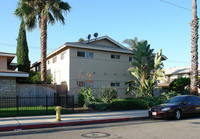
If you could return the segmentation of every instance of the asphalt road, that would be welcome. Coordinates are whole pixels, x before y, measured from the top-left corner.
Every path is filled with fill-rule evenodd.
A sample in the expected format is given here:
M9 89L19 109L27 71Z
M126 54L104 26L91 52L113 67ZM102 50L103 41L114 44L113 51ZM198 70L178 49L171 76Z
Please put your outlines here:
M200 139L200 120L199 116L194 118L185 118L181 120L175 121L177 120L153 120L149 119L143 120L138 120L123 122L110 123L98 124L88 125L76 126L60 127L54 128L38 129L30 130L16 131L4 132L0 132L0 138L3 139L89 139L93 138L118 139Z

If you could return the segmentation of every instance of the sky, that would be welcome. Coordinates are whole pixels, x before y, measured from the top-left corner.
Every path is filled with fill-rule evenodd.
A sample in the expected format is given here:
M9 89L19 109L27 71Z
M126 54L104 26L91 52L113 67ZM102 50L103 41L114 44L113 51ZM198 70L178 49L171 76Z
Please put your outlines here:
M152 50L153 48L155 53L162 49L163 54L168 58L164 63L164 68L169 68L186 66L190 66L191 62L191 28L190 23L192 19L192 0L62 0L69 3L72 8L65 16L66 25L62 25L60 22L56 22L53 26L49 24L47 33L48 35L47 46L48 50L47 53L51 52L62 45L67 42L75 42L82 38L86 39L89 33L92 35L96 32L101 36L107 35L116 41L122 44L123 40L128 39L134 39L136 36L140 42L140 40L147 40ZM17 6L18 0L7 0L1 2L0 9L0 15L1 19L0 26L0 52L16 53L17 40L21 20L13 14ZM40 59L40 30L38 26L30 32L27 31L27 38L29 50L29 58L32 64ZM200 8L199 7L197 11L198 13ZM197 5L200 4L198 0ZM197 16L200 16L199 12ZM16 63L16 57L14 61Z

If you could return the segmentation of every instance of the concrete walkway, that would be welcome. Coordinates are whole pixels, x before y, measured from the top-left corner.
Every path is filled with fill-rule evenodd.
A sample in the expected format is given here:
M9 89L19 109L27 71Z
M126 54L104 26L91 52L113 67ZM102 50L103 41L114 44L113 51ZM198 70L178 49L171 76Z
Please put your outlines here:
M146 110L134 110L130 111L123 111L105 112L89 113L73 114L69 114L61 115L61 121L57 122L56 120L56 116L54 115L40 116L34 116L18 117L0 118L0 131L4 131L21 130L37 128L54 127L59 126L78 125L86 124L103 123L108 122L125 121L142 118L147 118L148 116L148 111Z

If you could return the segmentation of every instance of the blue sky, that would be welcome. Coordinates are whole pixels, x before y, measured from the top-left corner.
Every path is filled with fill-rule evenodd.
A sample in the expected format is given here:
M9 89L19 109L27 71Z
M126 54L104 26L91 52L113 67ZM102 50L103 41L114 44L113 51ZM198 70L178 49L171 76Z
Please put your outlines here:
M190 65L191 57L190 48L191 50L191 41L190 23L192 19L192 12L169 4L160 0L63 0L69 2L72 8L70 12L65 15L66 23L64 26L58 22L53 26L49 25L48 28L48 53L49 53L66 42L71 42L76 41L81 37L85 39L88 34L94 34L96 31L101 36L107 35L120 43L122 43L124 39L132 39L137 36L139 40L147 40L154 52L158 52L160 48L163 50L163 54L169 58L164 63L165 68L185 66ZM0 23L0 51L14 53L16 52L17 38L20 24L20 20L13 14L17 6L18 0L8 0L1 2L0 9L1 22ZM40 31L38 27L31 32L27 32L27 37L29 49L29 57L32 63L40 59ZM192 9L192 0L166 0L166 1L188 9Z

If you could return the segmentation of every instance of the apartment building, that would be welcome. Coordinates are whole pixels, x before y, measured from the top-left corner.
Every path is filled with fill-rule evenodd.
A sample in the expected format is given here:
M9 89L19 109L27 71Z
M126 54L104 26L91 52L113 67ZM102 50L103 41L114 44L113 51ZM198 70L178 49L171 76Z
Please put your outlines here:
M23 77L27 77L30 75L27 73L16 71L14 70L17 68L17 64L12 62L16 55L12 53L10 53L0 52L0 95L6 95L15 96L16 94L16 79L19 78Z
M82 42L68 42L63 45L49 54L48 53L47 60L47 73L52 75L53 79L53 83L57 84L61 84L65 83L68 89L68 93L75 95L75 102L77 102L77 97L80 89L91 85L93 92L97 92L100 88L109 86L117 88L119 97L122 98L130 97L130 94L127 95L126 92L128 85L124 84L129 80L133 80L133 76L127 71L131 64L130 64L134 59L131 57L133 56L132 51L128 49L108 36L101 37ZM38 61L32 65L32 70L40 70L40 61Z

